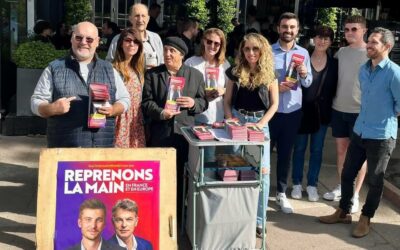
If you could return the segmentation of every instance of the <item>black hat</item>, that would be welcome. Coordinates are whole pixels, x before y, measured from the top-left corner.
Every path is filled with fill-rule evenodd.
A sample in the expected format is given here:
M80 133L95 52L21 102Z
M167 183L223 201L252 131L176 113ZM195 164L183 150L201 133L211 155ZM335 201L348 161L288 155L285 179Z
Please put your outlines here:
M188 49L185 43L181 38L177 37L167 37L164 42L164 46L165 45L173 47L179 51L185 56L188 52Z

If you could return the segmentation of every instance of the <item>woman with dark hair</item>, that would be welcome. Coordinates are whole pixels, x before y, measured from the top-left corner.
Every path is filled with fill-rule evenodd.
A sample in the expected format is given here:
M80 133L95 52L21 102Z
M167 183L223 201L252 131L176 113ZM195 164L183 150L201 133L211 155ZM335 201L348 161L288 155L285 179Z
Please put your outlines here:
M257 237L262 237L263 218L266 218L266 212L269 195L270 165L270 147L268 123L278 109L279 99L278 84L274 71L274 58L271 47L267 40L262 35L255 33L250 33L245 35L239 47L239 52L235 59L235 65L227 70L228 81L224 101L225 118L229 119L235 117L239 119L243 123L254 123L257 127L263 131L266 138L263 149L263 156L261 160L264 197L259 196L257 216L257 226L256 231Z
M69 26L67 26L65 22L59 22L57 25L55 33L52 39L52 41L57 50L68 49L72 48L71 47L71 31Z
M330 55L329 50L334 38L334 32L330 27L320 26L316 28L314 40L315 47L311 55L311 65L313 81L310 87L306 88L302 88L303 95L302 100L302 109L303 115L300 128L294 145L292 174L293 190L291 196L295 199L302 199L302 183L305 154L308 144L310 138L310 154L308 171L307 176L307 188L308 200L313 202L318 201L319 197L317 189L318 179L322 161L322 157L325 135L331 118L332 108L332 100L336 93L338 70L338 65L337 60Z
M40 20L35 25L33 29L36 35L35 34L34 40L43 42L44 43L51 43L52 30L52 26L51 25L48 21Z
M225 59L226 45L226 40L224 34L220 29L214 28L210 28L204 32L201 42L201 49L200 56L195 56L188 58L185 62L186 65L193 67L200 71L203 75L206 85L206 96L209 103L208 109L204 112L195 116L195 122L198 124L208 124L210 125L218 121L223 121L224 117L223 106L223 96L225 92L225 85L227 78L225 72L230 66L229 62ZM215 147L205 147L205 161L210 162L215 161Z
M117 47L113 64L114 68L119 72L124 80L127 89L131 97L131 105L129 110L116 118L116 123L115 146L122 148L130 148L145 147L145 141L143 121L143 116L141 106L142 94L142 90L144 79L144 66L143 45L138 32L131 28L125 29L127 30L122 31L117 43Z

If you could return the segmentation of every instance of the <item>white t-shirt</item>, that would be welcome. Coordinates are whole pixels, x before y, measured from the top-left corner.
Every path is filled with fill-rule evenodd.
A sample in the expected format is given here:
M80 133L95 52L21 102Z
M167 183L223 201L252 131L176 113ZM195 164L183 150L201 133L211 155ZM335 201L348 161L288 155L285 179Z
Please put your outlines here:
M365 63L368 59L367 54L365 48L351 48L347 46L339 49L335 56L338 60L338 82L336 94L334 98L332 107L336 110L341 112L350 113L360 113L361 97L360 83L358 78L360 66Z
M222 96L221 96L209 102L208 109L202 113L195 116L195 121L202 123L211 124L218 121L222 121L224 118L223 104L223 100ZM194 56L189 58L185 61L185 64L194 68L198 70L203 74L204 80L206 83L206 76L205 72L207 67L206 62L202 57L198 56ZM227 77L225 73L226 69L230 68L230 64L226 59L223 64L219 65L219 71L217 83L217 88L225 88Z

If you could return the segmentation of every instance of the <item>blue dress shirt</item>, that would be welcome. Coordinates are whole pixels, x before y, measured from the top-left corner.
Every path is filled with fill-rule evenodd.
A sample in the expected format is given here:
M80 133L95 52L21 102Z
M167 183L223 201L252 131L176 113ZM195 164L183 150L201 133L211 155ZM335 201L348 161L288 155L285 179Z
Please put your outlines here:
M298 83L305 87L309 87L312 82L312 75L310 61L310 57L308 51L300 46L295 44L292 49L286 51L282 49L278 41L272 45L272 49L274 56L275 64L275 68L277 75L277 77L280 84L283 80L284 82L285 74L290 64L291 60L293 54L298 54L304 56L304 63L307 68L307 75L305 79L301 78L298 74ZM290 90L279 94L279 106L277 112L284 113L290 113L301 109L302 101L302 93L301 86L298 86L296 90Z
M361 108L360 113L355 123L354 132L363 138L368 139L388 139L391 137L395 139L397 138L397 131L398 125L397 116L400 112L400 68L397 64L386 58L379 63L374 69L371 68L371 59L361 66L359 74L361 93Z

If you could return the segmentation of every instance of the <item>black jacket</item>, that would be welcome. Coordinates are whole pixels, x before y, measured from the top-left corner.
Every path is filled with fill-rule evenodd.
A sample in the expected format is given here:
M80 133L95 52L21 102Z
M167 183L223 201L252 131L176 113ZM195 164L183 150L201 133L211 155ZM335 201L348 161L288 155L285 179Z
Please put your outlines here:
M182 91L182 95L192 97L195 102L194 108L190 110L188 109L181 109L181 113L173 118L168 120L163 120L161 113L164 108L167 97L168 89L168 84L169 74L165 65L161 65L146 71L142 97L142 110L145 117L149 122L150 131L151 135L150 146L160 146L159 142L164 139L174 134L181 134L180 127L185 126L194 126L194 116L203 112L208 108L208 103L205 97L205 85L203 76L198 70L183 64L175 76L180 76L185 78L185 85Z
M314 133L318 131L320 125L329 125L331 120L332 108L332 103L333 99L336 94L338 75L338 60L328 55L326 69L321 73L326 75L321 77L325 81L320 83L323 84L319 95L309 97L309 91L311 91L311 86L308 88L302 88L303 93L303 97L302 106L303 116L299 133L302 134Z

